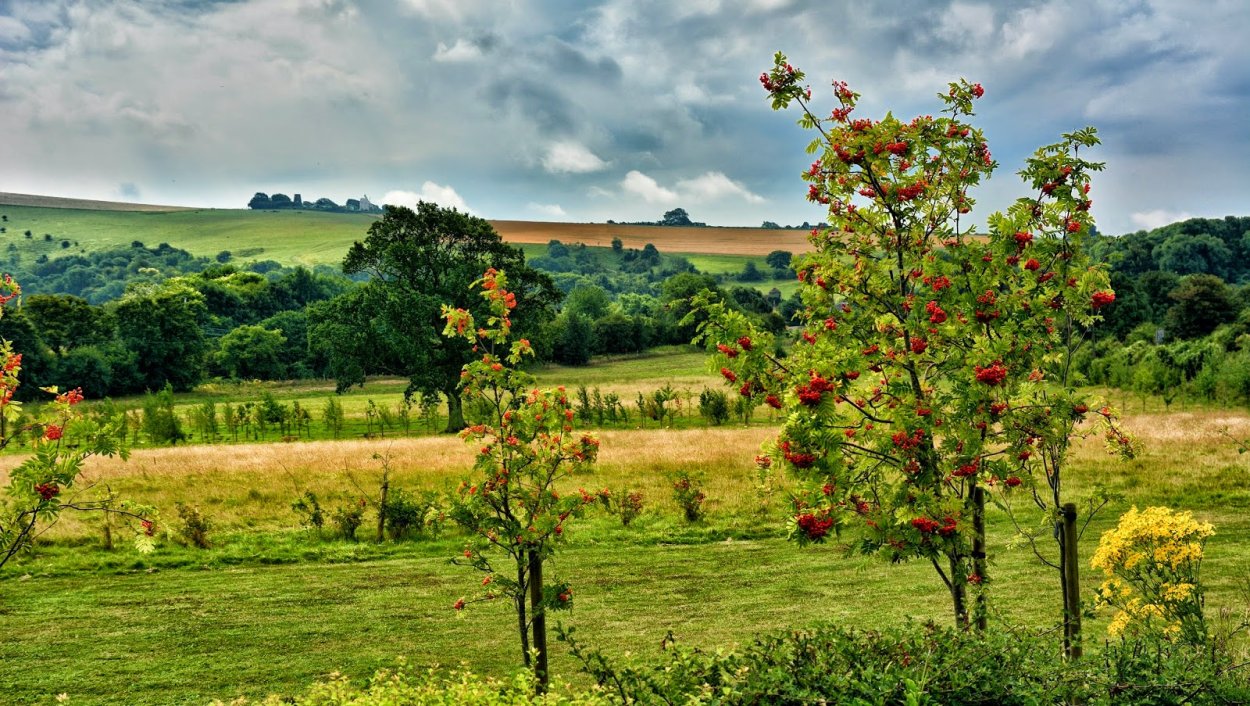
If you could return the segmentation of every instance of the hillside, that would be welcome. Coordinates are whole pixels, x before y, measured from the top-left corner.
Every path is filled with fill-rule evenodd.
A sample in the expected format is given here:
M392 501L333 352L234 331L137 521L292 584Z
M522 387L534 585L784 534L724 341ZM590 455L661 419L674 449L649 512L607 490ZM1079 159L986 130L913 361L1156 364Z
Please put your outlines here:
M55 241L68 240L76 243L74 251L103 249L138 241L152 246L163 242L197 255L212 256L226 250L246 259L271 259L287 265L338 264L351 243L362 238L374 217L366 214L330 213L297 210L261 211L242 209L205 209L134 204L0 193L0 212L7 217L5 237L12 241L29 229L36 240L49 233ZM639 248L650 242L665 253L761 257L777 249L799 252L808 249L804 231L739 228L697 228L538 222L500 220L491 222L506 240L518 244L544 244L553 239L569 243L581 242L591 246L609 246L614 238L620 238L626 247Z

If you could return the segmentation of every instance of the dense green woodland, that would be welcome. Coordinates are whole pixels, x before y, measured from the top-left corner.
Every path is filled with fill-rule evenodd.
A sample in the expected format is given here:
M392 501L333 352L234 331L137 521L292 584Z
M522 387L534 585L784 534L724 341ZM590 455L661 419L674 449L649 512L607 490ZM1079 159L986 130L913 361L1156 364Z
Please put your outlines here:
M47 385L81 385L89 396L121 395L163 388L188 389L211 377L246 379L335 378L342 385L358 383L371 374L412 375L414 364L403 356L397 331L378 324L382 299L363 282L388 276L368 268L286 268L273 261L246 261L249 252L222 252L209 259L162 243L153 248L135 240L129 247L59 255L73 244L31 235L23 239L43 252L20 247L20 224L4 222L10 241L3 267L24 286L24 305L0 321L0 333L24 353L25 393ZM1117 237L1099 236L1093 242L1094 255L1110 267L1117 298L1078 363L1090 382L1146 392L1168 392L1168 400L1183 394L1230 403L1250 402L1250 216L1193 220ZM690 295L709 287L779 332L803 304L795 297L785 299L769 282L793 278L791 254L780 250L734 274L706 275L681 256L663 254L650 243L641 249L588 247L554 240L526 260L519 250L499 243L497 252L542 274L548 301L527 331L542 359L577 365L586 363L592 355L634 353L658 345L689 342L694 327L681 324ZM358 319L364 332L344 329ZM392 352L396 355L367 355L367 350ZM491 230L483 242L499 241ZM438 384L423 385L433 395Z
M342 388L373 374L411 375L427 366L412 359L412 331L384 316L390 296L368 280L393 281L394 275L348 259L342 268L288 268L272 261L244 261L253 252L220 252L212 259L163 244L151 248L142 242L93 252L78 248L57 257L58 240L22 236L21 224L4 219L10 243L4 269L23 285L24 304L0 321L0 333L24 353L25 396L36 397L39 386L81 386L92 397L131 394L170 386L183 391L211 377L246 379L335 378ZM769 277L790 279L789 253L774 253L771 265L750 263L739 286L728 282L735 276L700 274L685 258L662 254L651 244L641 249L591 248L552 241L531 263L543 275L544 303L526 330L544 359L582 365L594 354L637 352L656 345L689 342L693 328L679 325L685 312L678 303L706 287L721 288L743 307L772 318L777 330L783 323L773 311L782 301L778 291L769 298L750 285ZM417 291L439 276L433 272L392 308L395 312L414 312L413 301L428 299L420 314L433 326L441 303L464 297L470 281L489 264L514 269L526 261L520 250L505 245L483 220L466 219L461 231L479 229L484 250L443 262L442 272L461 262L471 266L438 291ZM449 386L415 381L411 391L445 395ZM504 259L482 258L487 250ZM464 361L447 362L456 371Z

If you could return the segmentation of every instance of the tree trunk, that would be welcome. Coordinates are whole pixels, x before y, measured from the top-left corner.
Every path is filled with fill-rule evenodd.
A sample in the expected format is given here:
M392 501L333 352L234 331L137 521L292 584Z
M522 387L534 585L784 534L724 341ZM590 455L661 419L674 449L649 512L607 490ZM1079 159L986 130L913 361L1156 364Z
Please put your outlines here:
M536 679L536 692L541 694L546 692L548 683L548 662L545 612L542 604L543 594L542 559L538 553L531 551L529 557L530 600L531 604L533 636L533 643L536 653L535 675Z
M956 555L948 555L950 589L953 605L956 627L965 630L968 626L968 617L966 595L966 578L963 574L961 563Z
M518 560L517 571L517 580L519 589L515 599L515 603L518 619L519 631L524 667L529 668L531 664L531 658L529 646L529 633L527 617L526 597L524 593L526 582L526 565Z
M380 499L378 510L378 516L376 536L376 542L381 544L384 540L384 532L388 498L389 484L389 478L385 473L381 484Z
M973 566L973 573L977 575L982 586L977 592L974 613L974 624L977 630L984 632L987 628L988 615L987 598L983 585L987 577L985 513L986 505L986 494L984 488L978 486L973 489L973 525L974 531L972 552Z
M1083 652L1081 641L1081 618L1079 572L1079 563L1076 522L1077 511L1075 503L1066 503L1062 509L1062 526L1060 534L1061 556L1060 563L1064 597L1064 646L1065 656L1073 660L1079 659Z
M454 388L449 391L444 389L444 394L447 398L448 412L448 423L443 433L455 433L467 427L463 415L463 407L461 398L457 389Z

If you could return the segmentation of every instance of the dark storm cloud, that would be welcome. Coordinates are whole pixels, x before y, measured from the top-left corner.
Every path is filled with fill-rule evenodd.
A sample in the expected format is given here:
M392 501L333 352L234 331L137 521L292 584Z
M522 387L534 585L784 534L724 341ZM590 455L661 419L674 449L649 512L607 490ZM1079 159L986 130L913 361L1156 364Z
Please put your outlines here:
M1250 144L1240 126L1250 104L1249 12L1236 3L1202 4L1178 0L872 2L576 0L240 0L234 2L59 0L0 0L0 129L8 138L0 144L0 189L110 198L124 182L141 185L144 199L235 206L258 189L346 194L396 192L461 199L480 213L503 217L566 213L577 220L655 218L658 202L676 199L699 219L722 223L817 220L821 214L801 199L805 136L790 116L771 113L755 78L780 48L808 72L821 111L828 105L828 80L843 77L864 94L860 112L878 117L888 106L901 116L937 110L934 94L959 75L982 81L989 91L979 111L1005 175L992 181L981 203L999 206L1016 193L1011 175L1031 149L1085 124L1099 125L1106 143L1096 156L1109 162L1094 206L1106 232L1133 230L1141 219L1176 213L1250 212L1242 184L1250 183Z

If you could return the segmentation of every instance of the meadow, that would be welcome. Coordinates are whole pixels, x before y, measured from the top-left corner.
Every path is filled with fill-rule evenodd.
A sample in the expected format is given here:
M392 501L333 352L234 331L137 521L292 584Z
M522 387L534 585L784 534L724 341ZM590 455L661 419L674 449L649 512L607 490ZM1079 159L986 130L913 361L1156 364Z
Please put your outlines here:
M199 703L241 695L290 694L336 670L360 680L402 656L414 664L467 665L479 672L503 675L520 663L507 605L476 604L459 614L450 607L457 598L473 593L480 576L448 561L463 548L463 537L449 527L431 536L373 543L371 509L355 543L303 529L290 503L308 489L328 508L374 496L385 457L394 487L445 493L470 474L471 451L455 436L425 435L415 437L138 448L127 463L105 459L93 461L86 476L118 492L161 508L161 544L154 554L101 549L101 528L96 518L68 517L46 534L36 551L0 578L0 703L50 703L63 692L75 703ZM948 600L929 567L917 562L896 566L848 552L854 531L829 544L800 548L785 539L789 480L781 475L761 487L752 457L775 429L762 415L754 426L689 424L677 429L599 429L603 452L595 470L573 478L565 493L581 488L642 492L644 513L628 527L600 508L573 523L553 568L574 587L574 608L559 621L577 627L581 639L614 654L657 655L669 631L684 645L743 645L759 633L827 620L862 626L929 620L948 623ZM1166 410L1154 399L1141 412L1136 398L1126 422L1142 451L1127 463L1105 456L1099 436L1079 440L1069 479L1077 494L1102 486L1123 497L1093 522L1081 546L1085 595L1101 581L1087 564L1099 534L1132 504L1185 508L1217 526L1204 562L1208 614L1244 611L1250 558L1250 473L1229 437L1250 437L1250 417L1241 411L1199 407ZM992 624L1032 633L1048 632L1058 619L1058 581L1020 545L1002 513L990 512ZM664 356L606 361L586 369L545 368L542 383L648 389L665 382L713 385L699 354L674 350ZM671 495L671 478L682 470L702 477L708 500L705 520L687 524ZM196 503L212 522L209 549L181 546L173 535L176 502ZM552 659L555 677L587 684L558 642ZM1086 624L1089 643L1101 643L1107 615ZM371 392L398 391L396 381L379 381Z

